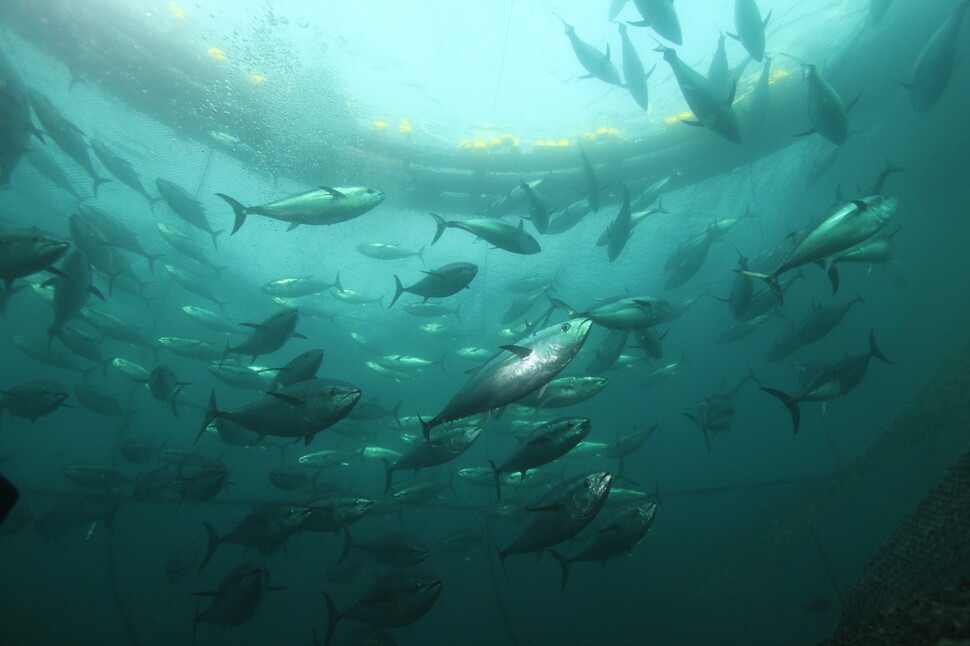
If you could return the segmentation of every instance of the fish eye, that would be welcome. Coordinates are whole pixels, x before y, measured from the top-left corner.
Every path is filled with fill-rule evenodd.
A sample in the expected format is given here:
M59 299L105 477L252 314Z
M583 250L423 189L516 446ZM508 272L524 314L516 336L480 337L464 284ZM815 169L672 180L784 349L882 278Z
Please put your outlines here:
M365 191L369 194L373 194L375 192L371 189L369 188Z
M568 323L563 323L560 329L561 329L562 332L568 332L570 328L570 324Z
M416 591L420 590L422 587L422 585L420 581L415 581L412 585L412 589Z
M588 488L587 489L591 487L591 483L589 479L585 479L583 484L584 488Z

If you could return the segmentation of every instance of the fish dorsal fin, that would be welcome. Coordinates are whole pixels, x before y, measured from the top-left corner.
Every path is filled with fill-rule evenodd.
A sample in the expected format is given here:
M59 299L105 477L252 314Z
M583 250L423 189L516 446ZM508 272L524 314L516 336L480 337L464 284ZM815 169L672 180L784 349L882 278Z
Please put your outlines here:
M513 345L503 345L499 347L514 354L523 360L528 358L532 354L532 350L521 346Z
M325 186L320 186L319 188L329 193L334 199L347 198L346 194L343 193L331 187Z

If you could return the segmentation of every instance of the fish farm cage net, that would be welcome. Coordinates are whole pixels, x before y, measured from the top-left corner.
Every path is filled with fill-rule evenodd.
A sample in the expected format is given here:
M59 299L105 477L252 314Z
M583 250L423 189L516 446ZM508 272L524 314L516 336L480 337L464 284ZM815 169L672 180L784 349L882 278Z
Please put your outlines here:
M876 553L843 597L843 609L839 630L825 645L876 644L938 644L940 639L970 638L970 513L970 449L955 462L937 485L925 495L915 510Z

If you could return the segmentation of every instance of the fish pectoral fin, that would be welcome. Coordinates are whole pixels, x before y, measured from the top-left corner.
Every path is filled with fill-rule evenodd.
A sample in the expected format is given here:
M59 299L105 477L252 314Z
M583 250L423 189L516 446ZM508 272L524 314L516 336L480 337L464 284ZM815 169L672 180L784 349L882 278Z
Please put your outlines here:
M856 207L855 215L863 214L869 208L867 204L860 200L853 200L853 203Z
M594 78L594 75L592 74L587 74L585 75L577 77L580 79L587 79Z
M555 503L553 504L544 506L527 508L526 511L533 512L556 512L564 509L564 505L561 503Z
M249 328L259 329L263 327L263 325L262 324L250 323L241 323L238 325L242 326L251 327Z
M817 132L817 128L813 126L812 128L803 132L794 134L793 136L796 137L806 136L809 135L814 134Z
M686 125L701 127L705 127L703 123L697 120L688 120L684 119L680 122Z
M474 367L465 371L465 374L472 375L476 374L480 369L480 367Z
M500 349L506 350L514 354L523 360L528 358L532 354L532 350L521 346L513 345L503 345L498 347L502 348Z
M318 187L327 192L336 199L344 198L348 197L345 194L331 187L323 186Z
M597 530L598 533L613 532L618 532L622 530L621 526L618 523L613 525Z
M272 586L268 588L267 592L272 592L279 591L287 589L287 586Z
M290 224L288 228L285 230L288 232L293 230L300 226L300 223L295 222Z
M294 332L291 336L295 338L304 339L302 340L307 340L306 336L300 333Z
M91 285L87 288L91 293L99 298L103 301L107 300L104 295L97 287Z
M726 32L725 35L737 41L740 41L740 37L736 34L728 32Z
M218 591L205 591L199 592L191 593L195 596L208 597L218 597L221 593Z
M266 392L266 394L274 397L282 401L294 406L301 406L305 405L305 401L301 399L292 396L277 392Z

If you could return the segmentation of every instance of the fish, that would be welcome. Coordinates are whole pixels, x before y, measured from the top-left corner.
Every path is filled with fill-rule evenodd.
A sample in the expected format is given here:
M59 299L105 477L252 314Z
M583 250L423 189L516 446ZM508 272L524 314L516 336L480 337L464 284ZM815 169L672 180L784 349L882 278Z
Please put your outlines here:
M176 419L180 419L176 405L178 396L185 387L192 384L185 382L180 382L173 371L166 366L160 365L153 369L149 374L146 384L153 398L164 403L168 403Z
M117 274L113 257L114 250L103 239L94 226L77 215L70 215L69 220L69 230L76 249L83 253L90 265L102 273L108 278L109 294L113 293L113 284Z
M879 195L874 195L844 204L804 236L776 270L769 274L748 271L748 275L765 281L771 289L779 303L783 302L782 289L778 282L778 275L805 264L821 261L824 269L828 270L837 254L863 242L882 229L895 212L898 202L896 198Z
M803 136L816 133L837 146L844 144L849 135L848 113L857 101L858 97L847 105L838 93L821 75L814 64L801 63L804 77L808 83L807 106L811 128L794 136Z
M96 464L75 463L64 466L61 470L62 474L74 483L84 487L99 489L113 489L133 483L131 479L126 477L113 467Z
M532 293L542 290L548 290L552 289L556 279L544 276L526 276L528 277L518 278L505 285L505 290L510 293L523 294Z
M817 307L804 319L799 323L780 341L772 348L767 357L769 362L776 362L789 356L801 347L816 342L828 334L845 316L856 302L865 302L858 296L856 299L830 307Z
M69 121L47 97L35 90L30 90L30 103L34 109L35 114L46 132L62 151L82 167L92 180L93 184L93 194L97 198L99 186L112 180L100 177L95 169L88 153L88 147L82 132L76 125Z
M645 113L649 109L649 93L647 82L654 69L645 74L643 65L629 36L625 24L619 23L618 29L622 44L623 68L623 78L625 86L634 100Z
M129 229L121 220L101 209L86 203L80 203L77 208L80 215L97 229L108 243L118 249L122 249L143 257L147 260L150 271L154 272L154 262L163 256L160 254L150 254L143 248L136 234Z
M663 322L668 316L670 309L670 304L664 300L647 296L622 296L605 299L599 304L585 312L578 312L563 301L549 296L550 303L562 310L571 318L578 318L589 319L594 323L610 329L623 330L634 330L648 328Z
M253 509L231 530L220 537L210 523L203 523L207 533L208 541L207 548L198 570L203 570L209 562L219 546L224 543L232 543L248 548L255 548L264 556L271 554L283 546L286 540L295 534L310 515L311 511L308 507L275 502L261 504Z
M771 17L771 12L762 20L760 10L755 0L735 0L734 16L737 34L732 36L742 44L745 49L755 61L759 62L763 60L765 52L765 28Z
M772 58L765 56L762 71L743 108L743 113L745 114L748 133L751 137L755 137L762 131L768 117L770 105L770 98L771 68ZM835 150L841 150L838 146Z
M839 394L845 395L859 385L867 370L870 360L874 357L887 364L894 364L879 348L876 343L874 330L870 330L868 339L869 343L869 352L859 356L850 356L846 354L845 358L835 364L835 369L838 375L839 385Z
M527 509L530 515L526 525L515 540L504 549L498 552L504 569L505 559L508 555L532 552L540 552L572 538L587 526L597 515L605 503L611 487L613 478L609 472L593 471L566 479L541 497L536 505Z
M124 460L132 464L143 464L158 457L159 451L159 445L137 437L128 437L119 445L119 452ZM77 391L77 387L75 387L75 394Z
M730 429L734 416L734 409L729 400L718 398L708 398L699 403L697 416L686 413L682 414L699 428L703 433L708 452L711 452L710 436L709 431L720 432Z
M34 530L41 537L53 539L74 533L80 533L89 539L98 525L103 523L109 534L113 533L114 517L126 499L112 495L94 497L72 497L59 502L39 516L34 523Z
M520 184L520 188L527 198L529 205L529 211L531 220L538 233L543 234L547 232L549 225L551 216L556 209L549 210L548 206L539 193L534 190L530 184L523 181Z
M445 307L437 303L413 303L405 306L404 311L409 314L421 318L435 318L449 315L453 315L461 322L460 310L459 306L453 309Z
M779 399L789 411L793 427L793 433L797 434L800 424L800 412L799 405L806 401L826 401L840 395L841 391L839 372L835 365L819 362L809 362L799 368L800 375L798 389L791 395L775 389L761 386L761 390Z
M104 143L95 139L91 139L90 144L95 155L106 169L117 179L143 196L148 202L149 208L154 212L154 204L162 199L150 196L142 184L139 176L129 161L116 154Z
M303 437L305 445L309 445L316 433L330 427L348 414L360 398L361 390L348 382L331 379L317 378L296 383L252 402L226 411L219 410L215 397L215 390L211 392L209 403L196 441L200 438L209 424L218 418L226 418L262 436L288 437L298 439Z
M498 501L501 497L501 475L505 473L518 474L524 479L528 471L550 463L569 452L587 436L592 427L590 419L585 417L564 417L546 423L538 427L526 437L522 438L518 447L499 465L491 461L497 497Z
M601 197L600 192L600 186L594 165L590 161L586 152L582 147L579 147L581 164L580 169L582 173L586 187L586 200L592 212L597 212L600 207Z
M43 138L33 125L31 119L27 88L11 63L4 55L0 52L0 187L9 186L11 177L23 155L28 152L31 135L35 135L43 142Z
M378 562L391 567L409 567L417 565L426 559L429 554L429 550L421 539L413 535L401 532L389 532L367 540L355 542L351 540L349 532L344 531L345 540L343 549L337 563L341 563L353 549L357 549Z
M683 367L688 363L682 358L681 361L673 362L660 367L647 374L640 385L644 388L655 386L665 381L674 375L679 374Z
M655 207L631 212L630 217L631 224L630 225L631 232L644 220L649 216L658 213L669 213L663 206L662 201ZM608 246L610 239L610 234L608 229L601 234L595 245L599 247Z
M0 277L4 282L6 289L10 290L15 279L25 277L48 269L66 255L70 246L68 242L57 238L35 229L20 229L0 232Z
M718 44L713 55L708 69L707 78L714 88L716 93L721 96L728 96L731 91L734 80L732 78L727 58L725 46L725 34L721 32L718 40Z
M426 277L410 286L404 287L397 275L394 276L396 285L395 294L389 306L390 307L406 292L421 296L426 302L428 298L444 298L453 295L466 288L478 273L478 266L471 263L457 262L445 265L429 271L424 271Z
M337 627L342 620L348 619L383 628L396 628L411 625L423 617L433 606L439 597L442 587L442 582L437 576L425 570L414 568L403 568L394 570L377 578L361 599L343 611L339 610L330 595L324 592L328 615L328 623L324 646L330 646Z
M212 598L211 603L203 610L198 612L193 619L193 643L195 643L195 632L200 621L212 623L224 628L241 625L249 621L255 614L268 592L284 588L268 586L269 571L263 563L257 560L250 559L234 567L224 578L216 591L195 593L196 596Z
M576 225L592 211L591 207L586 197L570 204L556 217L550 221L546 234L547 235L561 234L571 229Z
M566 34L571 44L576 57L587 73L579 78L597 78L609 84L618 86L622 85L619 73L610 60L610 52L608 44L605 55L597 49L576 36L575 28L559 16L554 14L563 23ZM544 233L544 227L539 232Z
M59 335L64 326L78 315L92 293L105 300L103 295L92 283L91 267L83 253L78 250L74 250L67 255L61 265L58 274L51 280L54 287L54 298L53 302L54 316L51 326L47 329L49 341Z
M454 351L454 355L466 361L477 363L481 363L489 359L494 353L488 349L471 346L464 346Z
M267 283L260 287L260 291L271 296L276 296L288 298L297 298L311 295L323 292L335 286L337 283L328 283L323 281L315 280L310 276L296 278L284 278L275 280Z
M25 152L23 156L38 172L49 180L52 184L70 194L76 199L80 201L82 197L77 191L69 177L62 168L39 148L35 148Z
M316 226L337 224L363 215L378 206L387 197L383 191L358 186L342 187L322 187L262 205L248 207L221 192L215 194L229 204L234 213L235 221L230 235L235 234L243 225L248 215L259 215L281 221L291 223L287 231L291 231L301 225Z
M541 395L535 392L520 399L516 403L520 405L538 409L558 408L572 406L587 401L604 390L609 382L608 378L596 376L570 376L556 378L549 382Z
M620 208L615 218L607 228L608 242L608 260L612 263L622 252L630 236L633 226L631 215L630 198L628 190L623 185L623 200Z
M140 382L147 381L149 371L137 363L120 357L116 357L111 361L111 365L123 375L127 379L131 381Z
M174 354L187 358L210 362L219 360L223 356L223 352L220 348L213 344L202 341L198 339L181 337L159 337L158 342L159 346L168 350Z
M483 428L479 425L473 425L447 429L431 435L427 441L415 445L393 464L385 460L385 482L384 495L391 489L393 475L395 471L404 470L411 470L416 474L420 469L441 465L455 459L468 450L480 436Z
M434 245L440 238L446 228L454 228L467 231L500 249L523 255L532 255L541 252L540 245L536 239L524 230L524 221L521 219L517 228L493 218L476 218L460 221L455 220L447 221L435 213L431 213L437 228L431 244Z
M608 15L608 19L613 22L619 14L624 8L629 0L611 0Z
M87 324L105 336L131 345L150 349L157 358L158 347L143 337L138 328L118 316L100 309L89 307L83 307L80 311L80 318Z
M306 339L305 336L295 331L297 325L299 321L299 313L298 309L285 308L265 319L260 323L241 323L240 325L252 328L252 332L246 340L237 345L227 347L223 357L233 354L250 355L253 362L261 355L271 353L281 349L290 338L294 337Z
M645 354L650 358L660 360L663 355L663 340L669 332L669 329L661 335L654 327L632 331L634 339L639 347L644 350Z
M199 307L193 306L183 306L181 309L188 317L201 326L211 330L228 334L240 334L243 332L239 328L219 314L215 312Z
M911 104L917 113L924 113L935 105L946 89L958 61L957 47L964 18L970 4L970 0L962 0L953 13L933 34L923 47L918 55L909 81L902 85L911 92Z
M20 383L7 389L0 389L0 413L4 410L14 416L27 419L31 422L54 412L64 404L69 395L62 385L55 380L47 378L39 378Z
M562 573L561 590L565 589L571 565L576 562L589 561L598 561L604 565L607 560L631 553L633 548L642 541L652 526L656 516L657 504L652 502L647 502L628 507L617 513L604 524L603 528L599 529L590 543L580 552L569 559L551 548L549 552L559 563Z
M641 16L642 20L634 22L629 22L630 25L642 27L652 27L656 33L665 39L677 45L682 45L682 36L680 23L675 9L671 0L634 0L634 4Z
M300 382L315 378L324 357L324 349L311 349L296 356L276 373L271 390L278 390Z
M165 241L178 253L193 260L198 263L212 269L218 277L223 269L228 269L228 266L223 266L215 265L203 248L198 245L189 237L178 232L164 223L159 222L155 225Z
M747 374L729 383L722 378L722 385L713 392L708 395L706 399L712 400L717 399L725 400L730 402L745 384L750 380L760 384L760 381L749 366Z
M501 346L501 350L479 368L438 414L428 421L421 421L426 440L432 428L443 423L477 414L487 415L492 409L499 408L541 389L571 362L582 347L588 336L592 323L591 319L581 319L546 327L518 341L513 345Z
M213 281L209 278L167 263L162 265L168 275L181 287L187 291L202 297L214 303L221 308L229 302L221 300L212 288Z
M465 529L449 535L438 541L437 545L444 551L455 554L465 554L478 547L483 547L483 537L481 533L477 533L471 529Z
M100 415L111 417L127 417L129 413L116 397L96 387L84 383L74 385L72 390L75 397L85 408Z
M362 254L371 258L382 260L391 260L402 259L417 256L424 262L424 246L417 253L394 244L374 242L356 245L355 249Z
M680 60L675 50L661 45L655 50L663 53L664 60L669 63L688 106L698 121L683 120L682 122L689 125L702 125L736 145L742 142L738 117L732 108L737 84L733 84L729 96L722 96L710 81ZM667 0L652 0L661 4L667 4Z
M189 194L184 188L168 180L157 178L155 184L161 197L166 203L173 213L194 227L210 235L212 239L214 248L218 249L217 242L218 235L224 232L224 230L213 230L211 225L206 215L206 211L203 205Z

